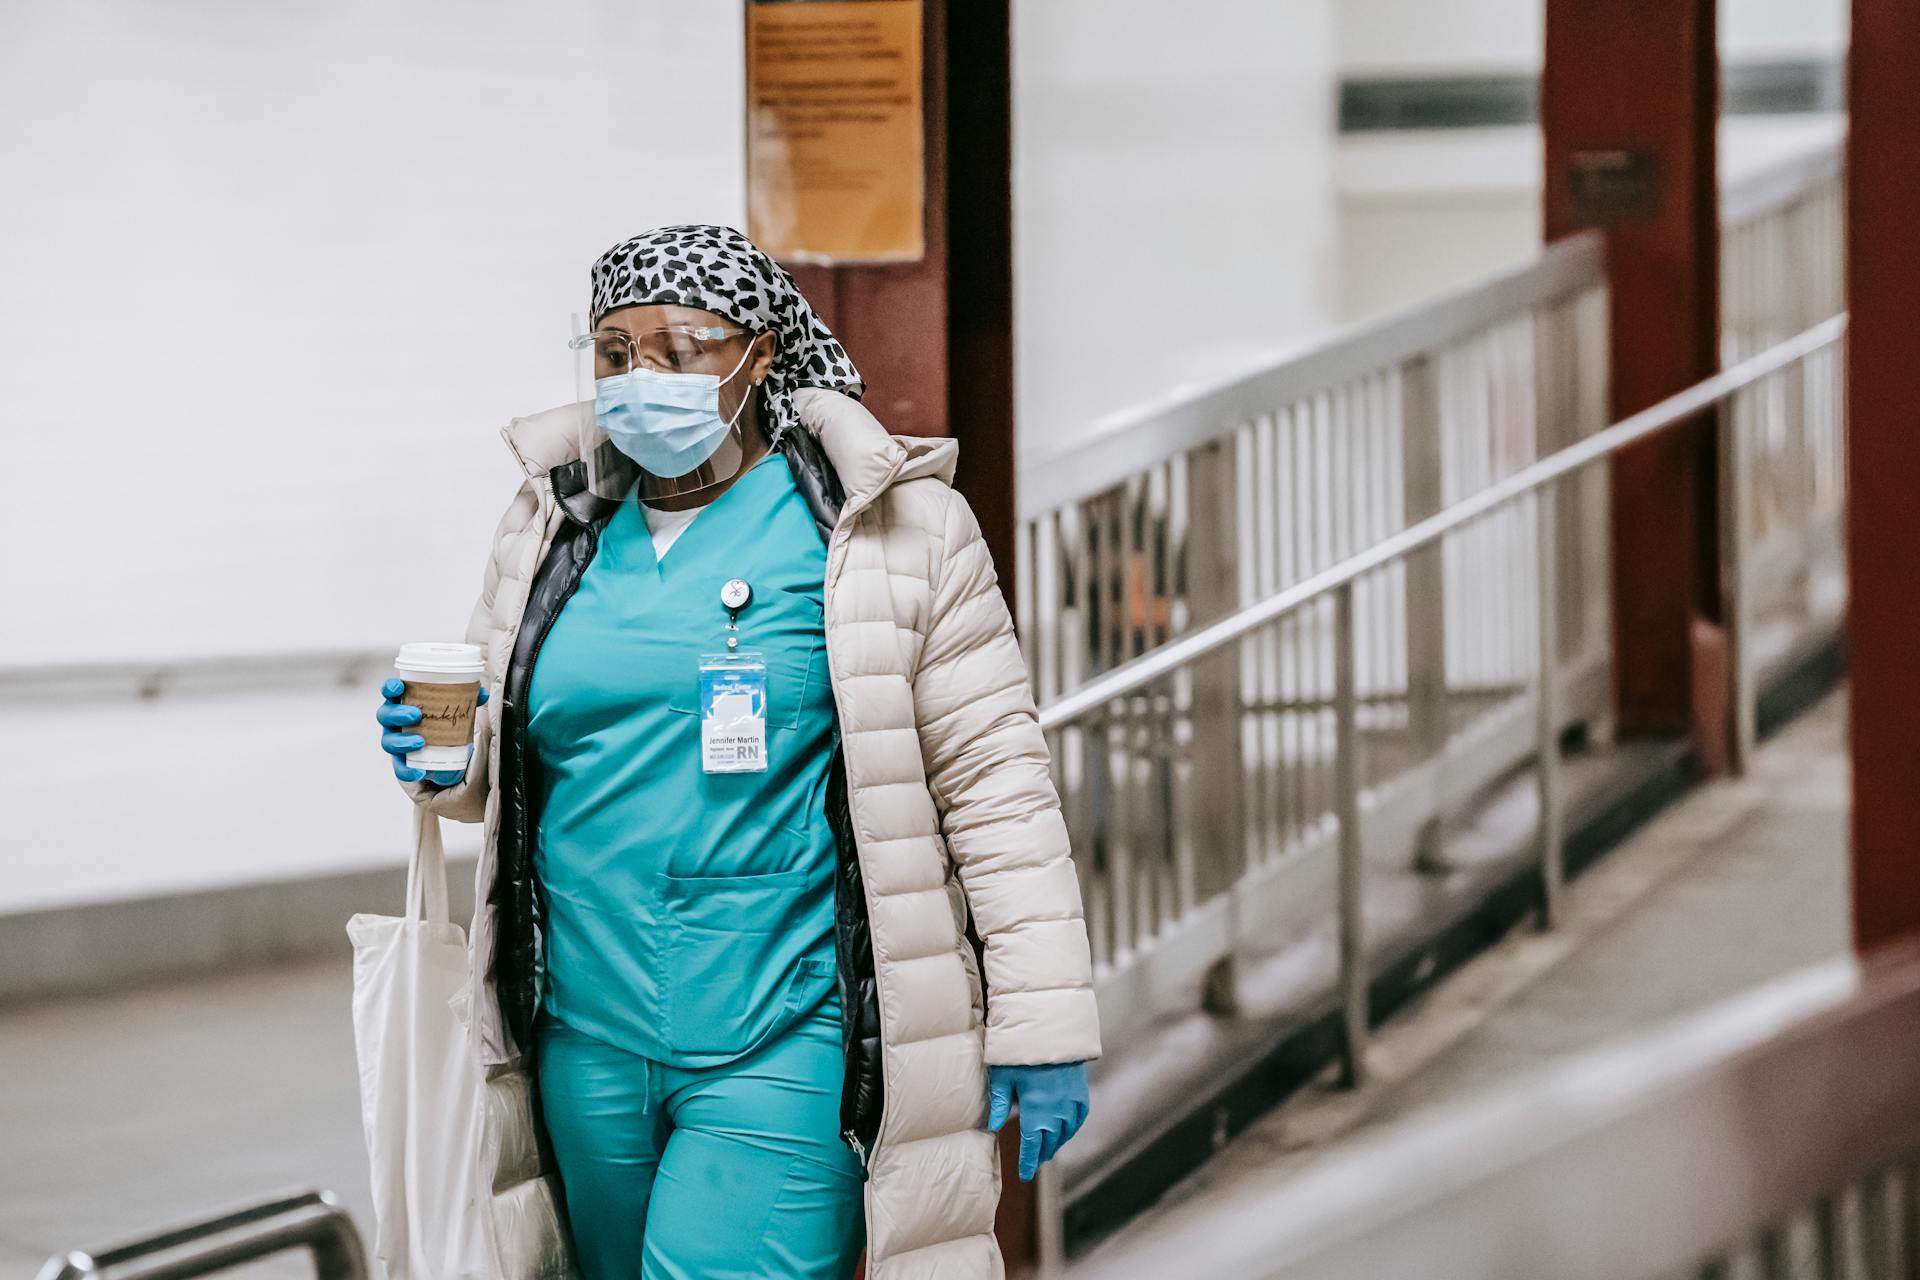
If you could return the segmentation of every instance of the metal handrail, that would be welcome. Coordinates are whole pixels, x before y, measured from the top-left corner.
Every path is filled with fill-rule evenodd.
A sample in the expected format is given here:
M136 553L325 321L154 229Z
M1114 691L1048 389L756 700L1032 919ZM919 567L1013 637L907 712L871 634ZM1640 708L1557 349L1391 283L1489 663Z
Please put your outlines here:
M1563 478L1607 456L1670 429L1767 376L1837 342L1845 333L1847 318L1843 313L1812 327L1793 338L1527 467L1360 553L1255 604L1161 646L1094 679L1040 710L1041 727L1052 730L1070 724L1104 705L1141 690L1198 659L1223 648L1328 593L1436 541L1498 507Z
M1791 155L1722 188L1719 201L1720 216L1723 222L1738 222L1763 214L1800 198L1813 188L1838 177L1844 164L1845 136L1838 140Z
M365 1280L368 1273L365 1249L352 1220L333 1193L314 1190L261 1203L98 1253L72 1251L49 1259L37 1280L187 1280L286 1251L306 1248L312 1255L318 1280Z
M1021 522L1112 488L1146 465L1231 432L1236 425L1274 405L1302 399L1332 386L1397 364L1604 283L1606 250L1600 233L1587 232L1555 242L1529 263L1500 273L1485 282L1414 307L1388 319L1371 321L1282 359L1267 369L1235 375L1224 383L1198 391L1185 390L1140 404L1106 419L1073 448L1022 467L1017 496Z
M1891 1174L1914 1196L1920 1120L1920 962L1910 952L1861 968L1841 960L1800 972L1624 1044L1582 1055L1473 1099L1356 1142L1281 1186L1266 1182L1189 1210L1121 1256L1103 1255L1071 1274L1125 1280L1177 1273L1191 1280L1364 1280L1416 1276L1469 1280L1626 1280L1675 1274L1730 1276L1734 1257L1755 1241L1763 1255L1803 1212L1836 1224L1845 1199L1855 1199L1869 1275L1912 1274L1920 1239L1888 1228L1887 1181ZM1902 1235L1899 1269L1887 1254Z

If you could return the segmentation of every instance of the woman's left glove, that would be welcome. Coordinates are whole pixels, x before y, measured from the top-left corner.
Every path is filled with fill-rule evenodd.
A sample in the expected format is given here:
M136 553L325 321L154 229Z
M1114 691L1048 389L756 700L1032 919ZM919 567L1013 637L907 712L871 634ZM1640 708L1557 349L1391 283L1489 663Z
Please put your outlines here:
M1039 1166L1047 1161L1080 1129L1090 1109L1087 1067L1083 1062L1032 1066L990 1066L990 1131L999 1132L1014 1105L1018 1104L1021 1134L1018 1175L1022 1181L1032 1180Z

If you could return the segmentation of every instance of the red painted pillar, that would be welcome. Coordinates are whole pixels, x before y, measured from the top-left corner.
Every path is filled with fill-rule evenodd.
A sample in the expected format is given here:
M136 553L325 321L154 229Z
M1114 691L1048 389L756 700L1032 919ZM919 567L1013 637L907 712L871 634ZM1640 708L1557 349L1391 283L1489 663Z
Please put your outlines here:
M1920 624L1920 506L1913 493L1920 476L1920 433L1916 433L1915 406L1920 404L1920 326L1915 323L1915 299L1920 297L1920 118L1912 97L1920 76L1920 8L1910 0L1854 0L1849 74L1850 124L1847 165L1849 331L1847 363L1849 427L1848 498L1850 720L1853 788L1852 843L1855 938L1863 952L1920 930L1920 671L1915 636Z
M1718 83L1714 0L1547 0L1542 116L1545 145L1545 227L1549 240L1595 225L1606 229L1611 290L1611 407L1616 420L1711 376L1718 368L1718 233L1715 131ZM1614 462L1612 504L1617 704L1625 731L1692 732L1710 765L1724 757L1727 730L1723 633L1717 627L1714 434L1710 418L1622 454Z
M889 429L901 434L952 435L962 443L958 485L977 513L1010 602L1014 565L1014 489L1010 0L923 0L925 147L925 255L918 263L792 267L797 281L847 347L868 382L867 404Z

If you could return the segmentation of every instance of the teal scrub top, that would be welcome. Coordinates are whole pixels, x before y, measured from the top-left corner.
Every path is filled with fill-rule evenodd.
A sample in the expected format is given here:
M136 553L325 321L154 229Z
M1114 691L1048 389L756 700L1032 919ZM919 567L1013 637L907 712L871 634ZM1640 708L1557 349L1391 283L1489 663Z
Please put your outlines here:
M824 650L825 547L783 454L763 459L697 516L657 561L643 511L630 497L606 523L594 557L540 648L529 691L529 729L541 791L534 867L544 894L545 1009L586 1034L665 1064L694 1068L728 1062L769 1041L815 1007L834 987L834 838L824 815L824 796L837 727ZM727 614L719 592L734 577L750 583L753 601L738 616L740 647L765 656L767 771L711 775L702 770L698 682L700 658L725 650Z

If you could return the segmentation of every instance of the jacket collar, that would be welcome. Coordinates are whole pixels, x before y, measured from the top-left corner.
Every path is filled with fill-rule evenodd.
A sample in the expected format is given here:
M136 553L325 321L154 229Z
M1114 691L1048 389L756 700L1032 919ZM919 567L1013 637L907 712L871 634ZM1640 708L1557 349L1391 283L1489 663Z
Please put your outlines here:
M838 475L846 495L845 509L851 512L869 504L892 485L909 479L932 477L951 485L957 464L958 444L952 439L890 436L863 404L841 393L819 388L802 388L794 393L794 403L803 424L814 434Z
M594 424L593 401L583 401L514 419L502 429L502 436L526 475L536 480L544 479L553 468L580 459L584 437L591 435L605 439Z
M892 437L863 405L842 393L816 388L802 388L794 394L794 403L803 424L818 440L845 491L845 510L854 511L869 504L892 485L909 479L932 477L951 485L957 463L958 443L948 438ZM525 474L537 483L544 483L564 507L586 498L578 464L584 447L611 452L610 444L594 423L594 402L584 401L513 419L501 433ZM580 519L585 512L569 510Z

